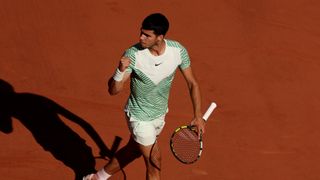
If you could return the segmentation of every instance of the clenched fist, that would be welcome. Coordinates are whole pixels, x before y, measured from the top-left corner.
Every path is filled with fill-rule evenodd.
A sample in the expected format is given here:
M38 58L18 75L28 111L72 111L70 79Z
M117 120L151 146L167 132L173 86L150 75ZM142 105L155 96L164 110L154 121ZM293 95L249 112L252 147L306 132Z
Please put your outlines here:
M120 61L119 64L118 69L122 72L123 72L129 67L130 63L130 59L127 57L123 56Z

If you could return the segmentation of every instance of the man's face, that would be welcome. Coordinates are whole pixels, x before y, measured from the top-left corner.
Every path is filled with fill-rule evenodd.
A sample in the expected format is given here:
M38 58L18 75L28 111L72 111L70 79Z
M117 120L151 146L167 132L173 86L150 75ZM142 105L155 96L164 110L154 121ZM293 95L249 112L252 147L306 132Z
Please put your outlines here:
M153 30L149 30L141 29L140 36L140 43L143 48L150 48L155 45L163 39L163 35L158 35L154 34L154 31Z

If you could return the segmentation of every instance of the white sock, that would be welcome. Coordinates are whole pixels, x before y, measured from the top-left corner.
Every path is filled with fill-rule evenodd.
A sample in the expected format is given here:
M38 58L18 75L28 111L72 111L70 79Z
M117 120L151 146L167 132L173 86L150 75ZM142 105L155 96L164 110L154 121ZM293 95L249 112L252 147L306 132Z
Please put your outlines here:
M110 177L112 176L106 172L105 171L103 167L102 169L101 169L96 173L99 179L100 180L106 180Z

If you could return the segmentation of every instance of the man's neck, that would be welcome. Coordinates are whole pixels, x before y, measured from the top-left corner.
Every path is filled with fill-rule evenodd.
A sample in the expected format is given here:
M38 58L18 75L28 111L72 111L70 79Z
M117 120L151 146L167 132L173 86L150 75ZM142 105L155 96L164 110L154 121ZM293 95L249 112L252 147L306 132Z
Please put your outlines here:
M152 54L156 56L160 56L161 55L165 52L166 46L165 40L164 39L160 41L160 42L149 48L149 50L151 53Z

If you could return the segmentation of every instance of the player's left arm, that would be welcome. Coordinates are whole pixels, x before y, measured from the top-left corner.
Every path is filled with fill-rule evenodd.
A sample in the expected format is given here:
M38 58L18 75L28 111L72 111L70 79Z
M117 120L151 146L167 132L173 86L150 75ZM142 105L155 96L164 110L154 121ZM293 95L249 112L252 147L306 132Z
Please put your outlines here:
M205 131L205 122L202 117L201 108L201 97L200 88L198 83L196 79L190 66L186 68L181 70L182 73L185 80L186 80L190 94L191 100L192 100L194 115L194 117L191 123L191 125L195 125L197 128L198 132L200 132L204 133Z

